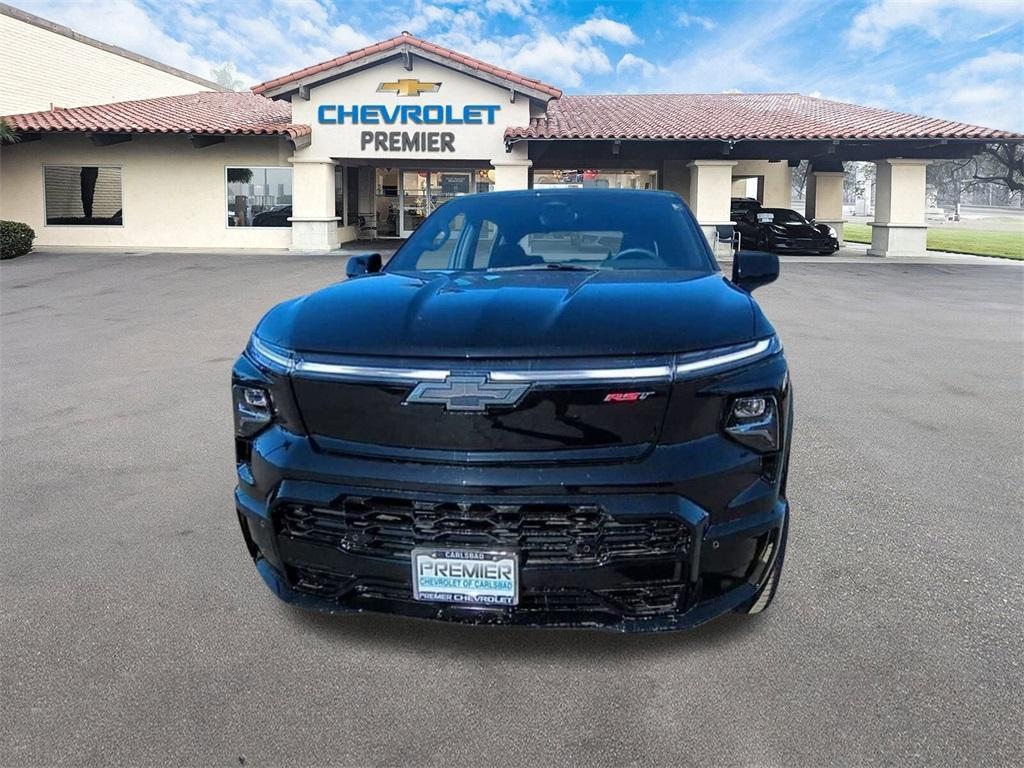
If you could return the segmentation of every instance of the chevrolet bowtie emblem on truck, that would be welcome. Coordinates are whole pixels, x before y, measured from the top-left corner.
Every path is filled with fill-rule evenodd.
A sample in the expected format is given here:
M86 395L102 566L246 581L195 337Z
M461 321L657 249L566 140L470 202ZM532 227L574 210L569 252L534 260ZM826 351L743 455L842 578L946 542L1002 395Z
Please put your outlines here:
M422 93L435 92L439 90L441 82L423 82L417 79L400 79L394 82L383 82L379 84L377 92L394 92L399 96L411 97L412 96L418 96Z
M486 375L450 375L442 382L420 382L408 395L404 404L443 404L447 411L468 412L484 412L487 408L501 406L511 407L516 405L530 388L529 384L497 382L488 381Z

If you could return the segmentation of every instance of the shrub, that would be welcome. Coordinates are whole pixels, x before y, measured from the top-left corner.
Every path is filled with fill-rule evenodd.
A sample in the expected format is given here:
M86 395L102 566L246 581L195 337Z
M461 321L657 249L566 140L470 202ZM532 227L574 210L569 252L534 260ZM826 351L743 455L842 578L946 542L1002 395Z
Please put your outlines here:
M29 253L32 249L35 233L33 229L26 224L20 222L6 221L0 221L0 259L11 259Z

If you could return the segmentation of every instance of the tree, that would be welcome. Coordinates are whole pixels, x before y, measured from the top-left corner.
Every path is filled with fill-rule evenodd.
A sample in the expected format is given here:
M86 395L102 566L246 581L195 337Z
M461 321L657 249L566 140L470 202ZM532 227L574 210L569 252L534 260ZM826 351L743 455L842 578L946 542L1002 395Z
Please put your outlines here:
M13 127L2 118L0 118L0 144L5 144L14 143L20 140L20 138Z
M988 186L989 190L995 187L1003 190L999 196L1007 202L1024 199L1024 152L1018 144L996 143L985 146L978 155L967 159L941 161L930 164L928 168L928 183L934 186L941 201L958 206L967 190L976 190Z
M962 160L951 160L932 163L927 166L926 177L928 185L934 188L936 192L937 202L953 205L956 215L958 215L964 192L970 187L972 176L971 166L974 162L973 158Z
M234 91L239 91L243 89L244 85L243 81L236 77L236 68L234 62L224 62L218 67L210 70L211 78L219 85Z
M1012 192L1024 192L1024 151L1018 143L998 143L986 145L979 156L975 157L973 182L977 184L986 183L991 183L1003 186Z
M791 175L791 182L793 197L797 199L805 199L806 178L809 168L809 164L806 160L802 160L797 167L792 168Z
M874 163L861 161L844 162L844 199L850 199L854 200L867 196L869 181L873 186L876 176L876 167Z
M228 183L236 183L247 184L251 182L254 174L250 168L229 168L227 172L227 179Z

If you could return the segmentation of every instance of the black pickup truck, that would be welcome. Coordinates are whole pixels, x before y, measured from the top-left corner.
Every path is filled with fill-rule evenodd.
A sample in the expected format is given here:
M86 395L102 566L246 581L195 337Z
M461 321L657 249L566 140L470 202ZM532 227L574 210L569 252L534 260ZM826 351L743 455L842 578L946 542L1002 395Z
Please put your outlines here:
M285 302L265 314L233 369L237 515L249 551L269 588L287 602L334 612L374 611L463 622L595 627L634 631L683 628L728 612L759 613L773 600L782 568L789 520L786 486L792 418L791 384L781 342L749 292L778 277L778 258L768 253L737 253L730 278L723 275L694 217L680 198L672 193L606 190L493 192L456 198L432 213L383 268L377 253L350 258L348 280Z

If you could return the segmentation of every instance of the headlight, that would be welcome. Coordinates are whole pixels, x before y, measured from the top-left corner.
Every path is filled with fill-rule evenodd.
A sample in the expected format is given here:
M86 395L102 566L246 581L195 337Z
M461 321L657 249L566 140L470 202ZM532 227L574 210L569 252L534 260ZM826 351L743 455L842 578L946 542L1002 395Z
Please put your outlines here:
M759 452L767 453L778 450L779 440L778 405L774 395L762 394L737 397L731 403L725 422L725 431L733 439Z
M260 387L236 384L232 386L234 406L233 412L236 436L243 438L253 437L273 421L274 411L270 393L266 390Z
M717 370L725 370L750 363L775 354L783 350L777 335L755 342L693 353L689 353L677 356L674 368L676 379L713 372Z
M251 337L246 352L253 361L262 367L272 372L288 375L295 368L295 358L289 350L269 343L261 339L254 333Z
M830 238L833 239L838 240L838 234L836 229L831 226L827 226L827 231Z
M772 224L768 228L773 232L779 234L785 234L787 230L781 226Z

